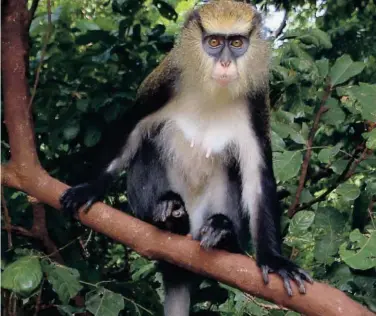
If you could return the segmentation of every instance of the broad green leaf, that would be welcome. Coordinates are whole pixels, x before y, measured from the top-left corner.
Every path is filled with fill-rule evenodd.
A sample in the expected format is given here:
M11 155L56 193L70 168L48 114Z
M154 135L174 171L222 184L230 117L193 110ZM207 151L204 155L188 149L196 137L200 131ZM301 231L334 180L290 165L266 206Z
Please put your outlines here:
M47 280L52 284L53 289L57 294L62 303L66 305L69 301L72 298L82 289L82 285L79 282L79 278L80 276L78 270L74 269L61 265L44 261L42 267L47 276Z
M95 316L118 316L120 311L124 309L124 302L123 297L119 294L113 292L102 287L94 290L86 294L85 299L86 297L85 303L86 309L90 312Z
M313 222L315 217L315 213L311 211L301 211L297 213L296 213L292 219L290 223L289 229L289 233L296 235L307 231L310 226L311 226Z
M286 181L296 176L300 169L302 161L302 153L299 151L286 151L281 153L277 152L274 155L274 159L273 163L276 176L279 181Z
M346 117L345 113L343 111L340 106L338 101L336 99L332 98L328 98L327 102L326 102L325 106L328 107L328 111L327 111L322 115L321 120L327 124L333 125L336 126L340 126L344 121Z
M304 249L311 245L312 244L314 244L315 239L314 241L313 234L310 232L303 232L297 235L290 234L290 233L286 235L284 239L284 243L291 247L296 247L300 249Z
M359 86L353 86L348 88L348 91L351 96L357 100L358 100L361 106L361 114L363 119L368 120L375 122L376 120L376 108L375 104L376 96L376 84L371 85L366 83L360 83Z
M85 309L81 307L77 307L69 305L56 305L57 310L59 311L61 315L68 316L70 316L83 313L85 312Z
M318 67L319 75L324 78L328 75L329 69L329 60L325 58L316 61L316 66Z
M348 163L348 161L343 159L338 159L337 161L336 159L330 167L335 173L339 175L342 174L346 167Z
M95 30L100 30L99 26L95 23L91 21L85 20L80 20L76 22L76 27L82 31Z
M334 86L345 82L346 81L362 72L365 66L364 62L353 62L349 55L345 54L337 59L335 63L331 69L329 75L331 79L331 85Z
M361 135L367 140L366 144L367 148L374 150L376 150L376 129L374 129L370 132L364 133Z
M284 151L286 146L284 141L276 132L272 131L271 134L271 139L272 147L273 151Z
M2 280L1 287L12 291L24 297L30 296L38 287L41 281L43 276L41 267L40 262L38 258L34 256L25 256L6 266L4 270L1 275Z
M64 127L63 133L64 137L66 140L70 140L74 139L78 135L80 128L79 124L76 122L75 122L71 124L65 128Z
M97 144L99 141L101 137L101 131L93 126L89 126L85 133L84 139L84 143L87 147L91 147Z
M89 102L89 100L87 99L79 99L78 101L77 99L76 105L77 109L82 112L86 112L88 108Z
M337 187L336 192L338 194L345 200L348 201L352 201L356 199L359 196L360 192L359 188L354 184L348 183L342 183Z
M353 269L361 270L365 270L370 269L376 267L376 231L373 231L370 236L364 235L357 229L353 231L349 235L350 242L346 242L341 245L339 252L342 260Z
M318 155L318 159L322 162L324 163L328 163L333 160L333 158L337 155L340 150L341 146L341 144L340 144L333 147L325 148L320 151Z
M334 257L337 255L339 247L343 240L342 232L346 227L346 221L344 215L340 213L340 212L333 208L321 208L316 211L314 223L313 229L314 227L316 230L315 237L316 241L314 253L315 259L319 262L325 264L330 264L334 262Z
M328 34L325 32L319 29L316 28L311 30L311 34L313 35L319 40L320 46L326 49L328 49L332 48L332 45L331 40Z

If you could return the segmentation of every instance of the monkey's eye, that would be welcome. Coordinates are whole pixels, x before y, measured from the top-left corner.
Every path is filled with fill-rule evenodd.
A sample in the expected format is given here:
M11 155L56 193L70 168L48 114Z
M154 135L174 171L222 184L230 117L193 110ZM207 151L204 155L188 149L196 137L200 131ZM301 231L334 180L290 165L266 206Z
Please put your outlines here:
M217 46L221 45L221 40L217 37L210 37L208 40L208 44L212 47L219 47Z
M236 48L239 48L243 46L243 41L240 39L235 39L231 41L230 44L232 46Z

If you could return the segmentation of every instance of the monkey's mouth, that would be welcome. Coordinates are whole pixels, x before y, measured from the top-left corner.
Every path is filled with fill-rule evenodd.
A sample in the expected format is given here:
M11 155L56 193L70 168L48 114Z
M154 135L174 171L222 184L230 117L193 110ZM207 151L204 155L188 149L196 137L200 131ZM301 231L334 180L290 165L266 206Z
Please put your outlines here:
M232 82L236 80L236 77L234 76L223 75L219 76L213 76L213 78L220 86L225 87L229 85Z

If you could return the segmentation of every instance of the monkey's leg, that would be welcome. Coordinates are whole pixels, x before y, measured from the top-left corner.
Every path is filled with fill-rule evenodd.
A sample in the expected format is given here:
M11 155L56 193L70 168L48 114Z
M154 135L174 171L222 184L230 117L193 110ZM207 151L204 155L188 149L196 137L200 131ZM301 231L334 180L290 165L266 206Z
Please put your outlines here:
M158 149L152 140L144 140L134 158L131 162L127 177L127 189L128 199L135 216L160 228L179 234L187 234L189 231L189 218L185 208L184 202L179 194L173 191L167 176L165 164Z
M128 187L128 198L136 217L140 218L151 223L158 227L172 232L177 234L186 235L189 231L189 218L185 208L185 204L180 195L174 192L167 177L165 164L158 150L152 141L147 140L143 142L141 147L131 164L127 177ZM194 277L192 273L169 263L163 261L158 263L159 268L163 276L165 292L164 312L166 316L188 316L190 307L190 295L191 281Z
M205 248L210 248L214 247L224 249L233 252L241 252L243 244L244 236L243 222L240 201L240 187L236 177L234 177L230 168L219 168L211 180L207 188L208 196L206 197L207 205L205 205L202 211L204 214L202 223L198 233L195 237L200 240L200 244ZM191 222L198 222L194 220Z
M298 284L300 293L305 293L304 281L313 282L312 278L302 269L297 265L282 255L280 231L280 214L281 214L274 177L270 169L265 168L262 172L261 177L261 194L258 207L256 211L253 228L255 229L254 236L254 240L256 247L256 257L258 265L261 267L265 284L269 282L268 273L273 272L279 274L283 279L285 288L290 296L292 295L290 280L294 280Z

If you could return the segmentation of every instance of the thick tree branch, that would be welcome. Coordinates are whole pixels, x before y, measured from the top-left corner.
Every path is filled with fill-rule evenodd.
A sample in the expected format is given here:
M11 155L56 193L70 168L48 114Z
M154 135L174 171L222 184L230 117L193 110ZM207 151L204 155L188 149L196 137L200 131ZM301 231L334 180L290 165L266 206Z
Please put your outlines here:
M260 271L254 260L242 255L216 250L206 251L200 247L198 242L183 236L175 235L160 230L155 227L101 203L96 203L88 213L81 212L79 218L83 224L112 238L117 241L127 245L142 255L152 259L162 259L197 273L213 278L242 290L252 295L264 298L307 315L317 315L336 316L347 315L351 316L372 315L367 309L351 299L344 293L325 284L317 282L312 285L307 284L307 295L299 295L297 286L293 285L295 296L291 297L287 295L280 278L272 274L269 285L264 285ZM2 56L7 63L2 62L2 67L4 83L4 92L5 114L11 149L12 159L2 170L2 180L4 185L14 187L26 192L42 203L48 204L56 208L60 208L59 197L68 187L54 178L50 177L40 165L36 153L33 132L33 128L28 105L30 101L25 71L25 65L27 55L26 44L22 40L27 42L25 21L27 13L24 1L14 0L8 0L4 11L2 39Z
M319 122L321 117L323 113L324 113L329 109L325 105L327 100L330 96L332 87L328 85L325 90L319 109L316 113L313 125L308 138L306 146L307 148L302 166L301 173L299 180L298 188L295 195L295 199L288 211L288 215L291 219L296 212L296 209L299 203L306 179L307 173L312 152L313 140L317 130L319 126Z

